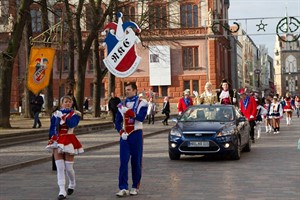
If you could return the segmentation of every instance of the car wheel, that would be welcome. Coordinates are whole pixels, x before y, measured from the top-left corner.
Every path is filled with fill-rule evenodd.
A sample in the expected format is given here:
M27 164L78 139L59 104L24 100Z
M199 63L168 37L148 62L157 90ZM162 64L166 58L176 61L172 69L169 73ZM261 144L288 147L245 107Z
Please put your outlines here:
M247 143L243 149L244 152L250 152L251 150L251 143L250 138L249 138Z
M235 148L231 154L231 159L234 160L239 160L241 156L241 148L240 141L241 140L237 139L237 145L236 143Z
M169 156L170 160L179 160L181 155L182 154L171 153L173 152L169 151Z

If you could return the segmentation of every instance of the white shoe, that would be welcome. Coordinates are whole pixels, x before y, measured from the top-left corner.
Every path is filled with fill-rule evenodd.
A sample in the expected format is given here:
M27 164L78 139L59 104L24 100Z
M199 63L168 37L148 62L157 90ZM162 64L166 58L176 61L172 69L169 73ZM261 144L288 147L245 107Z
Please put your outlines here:
M134 188L131 188L130 193L130 195L137 195L138 193L138 189Z
M279 134L280 132L278 130L276 134Z
M121 190L117 193L116 192L116 196L123 197L124 196L128 196L129 194L129 190L123 189Z

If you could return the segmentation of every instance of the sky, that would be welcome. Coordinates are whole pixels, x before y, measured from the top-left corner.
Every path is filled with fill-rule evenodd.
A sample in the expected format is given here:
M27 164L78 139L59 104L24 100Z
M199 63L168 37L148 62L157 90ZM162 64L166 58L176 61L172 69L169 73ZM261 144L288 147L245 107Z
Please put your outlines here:
M233 22L241 23L242 27L258 47L261 44L265 44L268 49L268 54L273 58L274 47L276 32L276 28L278 24L281 24L283 18L287 16L296 18L300 22L300 0L230 0L229 14L229 24L233 26ZM298 28L294 33L300 34L300 23Z

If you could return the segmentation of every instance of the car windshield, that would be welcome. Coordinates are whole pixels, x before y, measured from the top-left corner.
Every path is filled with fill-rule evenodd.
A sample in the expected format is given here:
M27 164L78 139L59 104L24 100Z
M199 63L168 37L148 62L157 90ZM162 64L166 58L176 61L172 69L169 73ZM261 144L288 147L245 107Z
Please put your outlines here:
M191 107L187 109L179 119L179 121L208 121L227 122L231 121L234 119L234 115L232 107L216 107L213 106L209 107Z

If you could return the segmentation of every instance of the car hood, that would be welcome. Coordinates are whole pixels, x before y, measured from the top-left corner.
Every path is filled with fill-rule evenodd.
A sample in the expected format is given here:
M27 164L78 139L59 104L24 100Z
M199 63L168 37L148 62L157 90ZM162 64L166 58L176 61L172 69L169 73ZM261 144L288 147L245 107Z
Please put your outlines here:
M218 131L226 128L232 125L232 122L178 122L176 126L183 131Z

